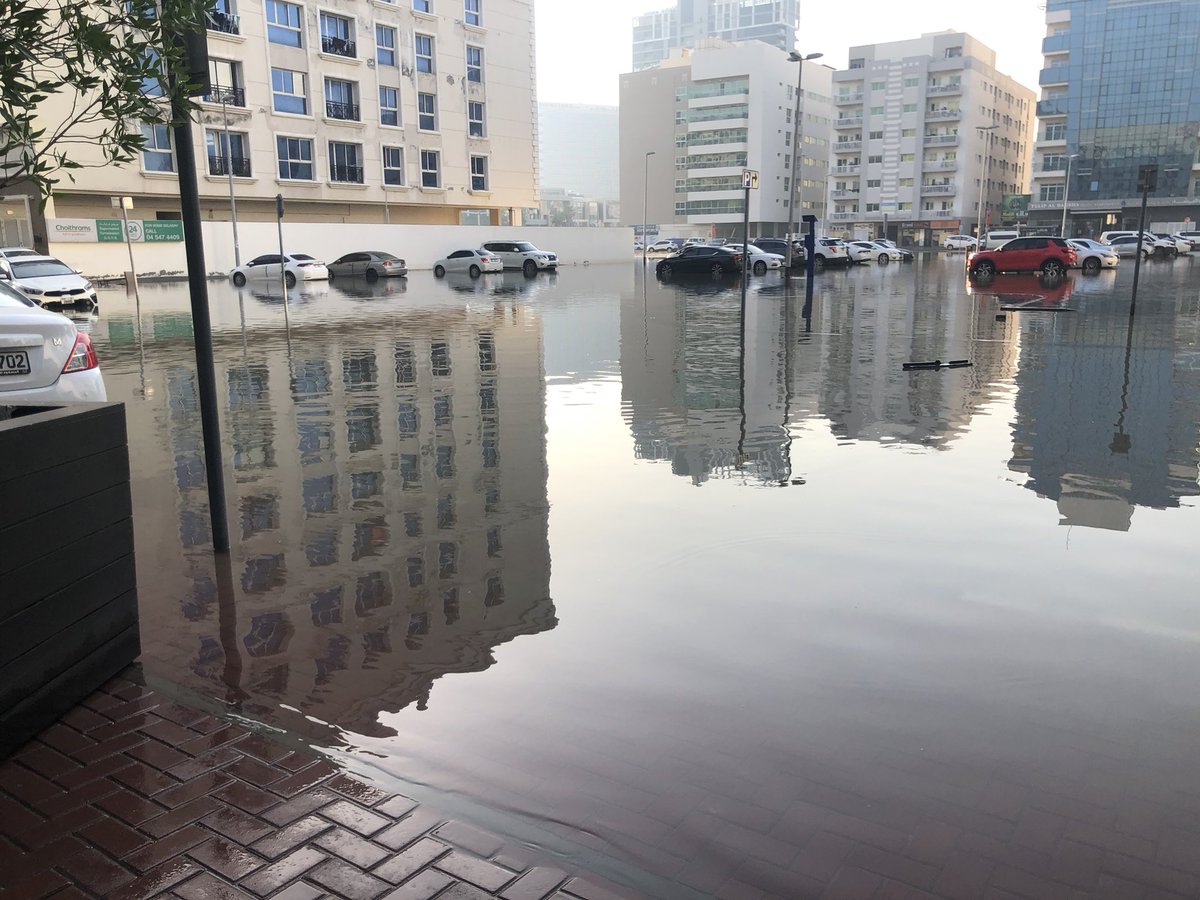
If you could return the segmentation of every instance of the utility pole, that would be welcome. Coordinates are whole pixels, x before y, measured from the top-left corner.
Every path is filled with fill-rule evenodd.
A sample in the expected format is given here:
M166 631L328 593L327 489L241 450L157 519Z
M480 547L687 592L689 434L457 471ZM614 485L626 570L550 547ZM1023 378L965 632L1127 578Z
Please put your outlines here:
M744 204L743 219L743 270L742 274L743 298L745 294L745 287L749 277L750 259L750 241L749 232L750 210L750 193L752 189L757 189L759 185L759 172L756 170L744 169L743 174Z
M230 137L226 95L223 90L220 95L223 119L223 130L225 158L230 201L231 218L235 267L241 267L234 183L232 146Z
M804 62L821 58L823 53L812 53L805 56L793 51L789 53L788 60L798 64L798 72L793 123L792 156L791 179L788 192L788 228L785 236L787 243L785 265L786 272L785 277L790 277L791 267L793 262L792 233L795 226L795 197L801 186L802 166L802 140L803 132L801 124L802 109L801 105L803 68Z
M1143 254L1145 223L1147 207L1148 193L1157 189L1158 165L1140 165L1138 173L1138 188L1142 191L1138 236L1138 246L1135 255L1135 263L1129 315L1134 317L1136 309L1136 302L1140 271L1140 267Z

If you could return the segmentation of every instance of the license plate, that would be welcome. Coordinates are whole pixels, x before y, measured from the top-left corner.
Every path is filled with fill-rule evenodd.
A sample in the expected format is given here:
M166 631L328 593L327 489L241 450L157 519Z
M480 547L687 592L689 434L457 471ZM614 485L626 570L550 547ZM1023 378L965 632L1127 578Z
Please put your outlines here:
M13 375L27 375L31 372L28 353L23 351L0 351L0 376Z

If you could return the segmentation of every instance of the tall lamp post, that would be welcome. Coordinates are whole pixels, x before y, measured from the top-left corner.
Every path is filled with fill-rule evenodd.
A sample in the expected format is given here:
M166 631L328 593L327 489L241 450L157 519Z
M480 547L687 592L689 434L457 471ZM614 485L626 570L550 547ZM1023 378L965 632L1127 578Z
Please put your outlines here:
M1069 192L1070 188L1071 164L1074 159L1079 158L1080 154L1076 153L1067 156L1066 175L1064 187L1064 193L1062 219L1060 234L1063 238L1067 237L1066 227L1067 221Z
M802 171L802 144L801 107L803 66L803 62L821 58L823 53L800 54L792 50L788 56L788 61L798 63L798 72L793 122L791 179L788 194L788 226L786 236L787 247L785 264L786 270L790 273L793 260L792 235L795 224L795 198L800 186L800 175Z
M643 215L642 248L643 266L647 265L648 237L648 170L649 160L651 156L656 155L656 151L646 151L644 161L644 182Z
M990 169L990 163L992 136L991 132L998 129L1000 125L995 124L988 126L977 126L977 130L986 133L987 144L984 156L984 165L980 180L980 188L977 215L976 242L976 250L984 249L982 232L984 203L984 192Z

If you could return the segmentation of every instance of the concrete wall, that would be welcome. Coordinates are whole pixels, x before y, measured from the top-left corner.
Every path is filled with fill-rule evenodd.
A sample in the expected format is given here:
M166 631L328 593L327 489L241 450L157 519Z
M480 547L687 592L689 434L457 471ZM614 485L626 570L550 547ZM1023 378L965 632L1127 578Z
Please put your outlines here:
M386 250L406 259L410 269L431 269L435 261L453 250L477 247L487 240L522 239L559 254L561 266L629 261L634 253L632 228L520 228L477 226L435 226L304 223L284 223L285 250L307 253L328 262L349 251L368 249ZM51 242L50 253L79 268L90 277L118 276L130 267L124 244L102 243ZM139 275L185 272L184 244L180 243L134 243L134 264ZM203 222L206 264L209 273L226 273L234 267L232 228L229 222ZM264 222L239 223L239 242L242 262L264 253L278 252L277 225Z

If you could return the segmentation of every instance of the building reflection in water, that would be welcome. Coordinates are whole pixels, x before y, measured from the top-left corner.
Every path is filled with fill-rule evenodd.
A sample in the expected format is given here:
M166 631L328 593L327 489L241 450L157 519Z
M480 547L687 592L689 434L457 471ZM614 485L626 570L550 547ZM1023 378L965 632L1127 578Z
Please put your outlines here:
M233 701L245 712L275 724L320 735L305 716L363 735L390 736L378 713L431 704L434 682L445 673L483 670L493 663L492 648L518 636L550 630L557 624L551 599L542 334L538 317L520 306L499 304L479 313L456 307L413 310L388 322L307 324L292 331L289 351L278 331L252 337L246 352L238 331L218 331L216 339L232 530L236 538L230 573L235 602L223 597L211 554L196 386L185 335L179 341L156 319L148 379L166 389L128 409L138 518L139 577L143 587L142 642L146 667L197 691Z

